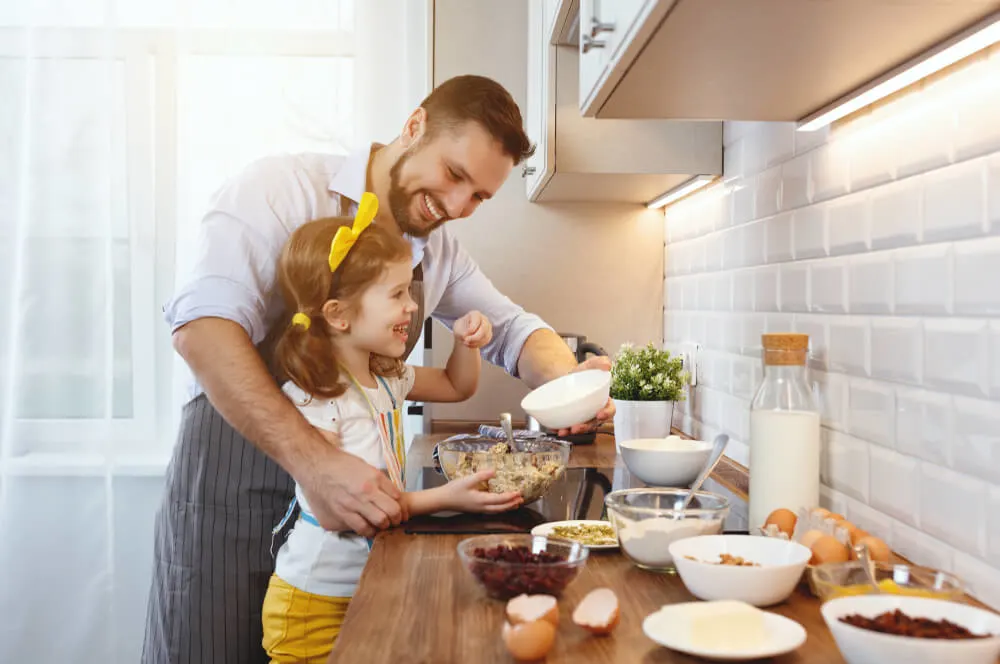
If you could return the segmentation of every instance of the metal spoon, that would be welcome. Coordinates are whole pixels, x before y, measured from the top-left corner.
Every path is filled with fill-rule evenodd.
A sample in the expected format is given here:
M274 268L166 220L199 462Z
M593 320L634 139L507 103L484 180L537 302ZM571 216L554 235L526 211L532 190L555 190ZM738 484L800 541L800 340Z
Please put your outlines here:
M876 594L884 593L882 589L879 585L876 578L874 565L871 559L868 544L864 542L859 542L854 548L855 553L868 581L874 588Z
M685 498L677 498L674 505L674 518L679 519L683 518L683 512L688 508L696 493L715 468L722 456L729 441L728 435L724 434L720 434L714 440L712 450L706 465L692 484Z
M501 413L500 418L501 425L505 433L508 445L510 448L510 452L514 452L514 439L512 427L511 414L509 413Z

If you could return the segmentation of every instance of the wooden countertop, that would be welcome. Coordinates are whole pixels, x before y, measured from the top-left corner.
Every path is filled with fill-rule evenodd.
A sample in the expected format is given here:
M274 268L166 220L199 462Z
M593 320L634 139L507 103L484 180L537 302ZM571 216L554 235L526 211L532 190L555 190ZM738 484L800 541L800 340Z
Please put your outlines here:
M512 662L500 638L505 603L489 598L460 563L455 548L464 535L407 535L400 528L378 535L329 662L383 662L425 664ZM582 574L567 588L560 600L561 619L555 646L546 661L550 664L642 662L682 663L703 661L659 646L642 634L641 620L663 605L694 600L678 577L651 573L639 569L618 552L592 552ZM808 631L808 641L796 652L770 661L781 664L803 663L818 664L844 662L820 614L819 601L800 589L787 602L770 610L800 622ZM587 592L598 587L614 588L620 599L621 623L610 637L593 637L572 623L571 611ZM601 435L593 445L574 447L570 460L572 467L612 467L618 462L612 437ZM433 445L446 436L420 436L414 441L408 462L410 469L428 465ZM745 498L739 484L746 486L736 465L721 466L715 480Z

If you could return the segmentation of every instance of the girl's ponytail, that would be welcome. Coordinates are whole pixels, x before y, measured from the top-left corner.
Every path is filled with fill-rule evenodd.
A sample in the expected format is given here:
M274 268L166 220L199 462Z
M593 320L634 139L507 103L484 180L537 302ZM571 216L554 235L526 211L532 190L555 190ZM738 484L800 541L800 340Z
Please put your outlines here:
M317 315L313 324L313 318L303 312L298 312L293 316L285 316L283 331L278 340L274 352L274 359L282 374L307 393L316 397L334 398L343 394L346 388L340 381L339 365L336 361L333 343L321 315ZM311 322L303 324L300 316Z

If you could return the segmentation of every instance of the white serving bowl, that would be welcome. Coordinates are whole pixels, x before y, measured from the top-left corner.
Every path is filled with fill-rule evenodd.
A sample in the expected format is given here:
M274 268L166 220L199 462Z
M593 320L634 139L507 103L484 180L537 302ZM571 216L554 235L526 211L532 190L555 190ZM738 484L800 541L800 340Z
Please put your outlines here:
M937 620L946 619L975 633L1000 635L1000 616L973 606L935 599L895 595L865 595L837 598L822 605L821 612L841 652L848 664L884 664L890 662L905 662L911 664L995 664L1000 653L1000 636L982 639L944 640L911 637L880 633L841 622L839 618L856 613L869 618L898 609L912 617L922 617Z
M550 429L560 429L590 421L607 404L610 392L611 376L609 371L595 369L571 373L543 384L525 396L521 402L522 409L544 426Z
M673 435L662 439L637 439L620 442L620 451L623 459L630 472L648 485L679 488L690 486L705 465L711 452L712 444L708 442L688 440Z
M810 549L798 543L775 538L745 535L714 535L696 537L675 541L668 548L681 579L692 594L702 600L739 600L758 607L775 605L786 600L795 589L812 554ZM723 552L760 564L759 568L714 564Z

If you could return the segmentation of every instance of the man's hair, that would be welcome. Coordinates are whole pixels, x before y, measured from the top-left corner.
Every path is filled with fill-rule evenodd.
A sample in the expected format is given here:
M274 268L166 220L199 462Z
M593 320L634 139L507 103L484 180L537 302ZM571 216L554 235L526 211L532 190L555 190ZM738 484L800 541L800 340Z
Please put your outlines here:
M502 86L490 78L474 75L463 75L449 79L434 89L421 103L427 114L427 131L429 136L433 136L443 129L453 129L469 121L475 121L500 143L505 154L511 157L516 165L533 155L535 148L525 132L520 111L511 94Z

